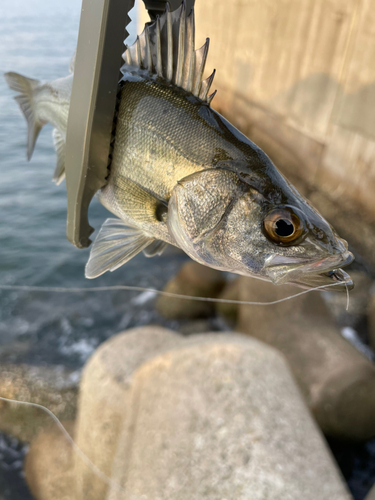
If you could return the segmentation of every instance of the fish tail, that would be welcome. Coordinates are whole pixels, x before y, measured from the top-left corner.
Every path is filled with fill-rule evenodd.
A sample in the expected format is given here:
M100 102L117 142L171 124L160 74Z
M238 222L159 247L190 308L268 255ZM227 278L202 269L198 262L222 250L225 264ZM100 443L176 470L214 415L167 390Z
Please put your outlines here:
M28 125L27 155L27 159L30 160L34 149L37 138L41 129L45 123L44 121L38 120L37 112L37 108L35 100L35 96L38 91L38 87L40 87L40 81L26 77L14 72L9 72L4 74L6 80L10 88L19 93L15 98L21 110L24 115Z

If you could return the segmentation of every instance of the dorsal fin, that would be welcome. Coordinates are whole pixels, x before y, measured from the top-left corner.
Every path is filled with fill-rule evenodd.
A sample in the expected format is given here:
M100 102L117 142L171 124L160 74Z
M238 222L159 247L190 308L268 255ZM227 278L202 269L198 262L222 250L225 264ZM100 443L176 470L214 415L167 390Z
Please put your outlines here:
M146 25L144 30L132 46L126 48L123 57L125 63L121 70L133 67L148 71L149 75L157 76L191 93L205 102L210 103L215 93L208 95L214 77L215 71L203 82L202 78L208 53L209 39L207 38L205 44L199 49L195 51L195 30L194 7L187 17L186 12L186 5L184 0L177 10L170 12L168 1L166 5L166 9L163 15L150 25Z

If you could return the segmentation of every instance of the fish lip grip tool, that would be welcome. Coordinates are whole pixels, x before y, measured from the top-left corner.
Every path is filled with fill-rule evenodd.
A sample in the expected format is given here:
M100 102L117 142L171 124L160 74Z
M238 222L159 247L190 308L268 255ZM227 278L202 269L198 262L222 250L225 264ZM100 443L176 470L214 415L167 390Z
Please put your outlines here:
M128 35L126 28L130 21L128 14L136 0L83 0L81 14L67 131L65 159L67 196L67 239L78 248L88 247L91 243L90 236L94 230L88 223L88 207L95 193L107 184L111 155L111 147L114 137L114 119L117 101L118 85L120 78L120 69L123 63L121 55L124 51L124 41ZM164 12L167 0L143 0L152 20ZM174 10L179 7L181 0L169 0L170 9ZM189 10L193 5L195 0L188 0Z

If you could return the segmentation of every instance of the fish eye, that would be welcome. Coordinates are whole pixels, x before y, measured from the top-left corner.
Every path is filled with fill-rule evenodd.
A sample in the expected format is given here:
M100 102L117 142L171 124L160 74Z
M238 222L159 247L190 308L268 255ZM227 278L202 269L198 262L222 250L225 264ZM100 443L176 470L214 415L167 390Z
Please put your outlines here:
M264 227L266 234L273 242L283 244L290 244L296 241L301 235L303 231L303 224L299 218L292 210L286 209L275 209L269 212L264 220Z

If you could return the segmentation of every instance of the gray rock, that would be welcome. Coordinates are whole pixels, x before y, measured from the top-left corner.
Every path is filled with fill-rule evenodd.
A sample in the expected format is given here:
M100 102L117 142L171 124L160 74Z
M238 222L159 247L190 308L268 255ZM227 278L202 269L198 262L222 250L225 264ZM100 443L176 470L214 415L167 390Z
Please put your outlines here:
M26 479L30 490L37 500L72 500L74 493L75 476L74 471L74 462L72 458L73 451L70 443L62 433L60 429L55 426L42 430L32 442L24 464ZM73 438L74 436L74 422L71 421L67 422L63 422L64 427Z
M371 489L367 496L366 495L365 500L375 500L375 483L374 485Z
M163 291L177 294L200 297L218 297L225 284L225 280L221 272L207 267L192 261L187 261L181 268L177 275L168 282ZM155 306L159 313L165 317L171 319L176 319L208 317L214 313L214 304L209 302L181 299L159 295L156 301Z
M247 333L279 349L286 357L305 397L306 401L324 432L330 436L361 441L375 436L375 367L342 337L319 292L312 292L288 301L268 306L241 305L237 330ZM288 286L278 287L260 280L241 278L240 300L267 302L277 300L301 291L300 289Z
M76 442L95 464L126 491L121 491L116 487L109 488L77 459L76 471L79 484L78 497L87 500L170 500L227 499L282 500L346 500L350 498L324 441L304 403L284 360L276 351L257 341L244 336L231 334L205 334L184 338L162 328L146 327L128 331L109 340L96 351L85 369L82 381Z
M48 408L61 420L70 420L75 418L78 388L78 379L76 373L64 369L24 365L2 364L0 368L0 395L5 398L36 403ZM0 401L0 430L10 434L25 442L29 442L40 430L51 422L51 417L41 410L28 406Z

